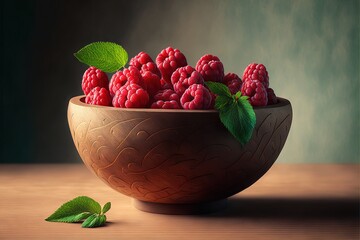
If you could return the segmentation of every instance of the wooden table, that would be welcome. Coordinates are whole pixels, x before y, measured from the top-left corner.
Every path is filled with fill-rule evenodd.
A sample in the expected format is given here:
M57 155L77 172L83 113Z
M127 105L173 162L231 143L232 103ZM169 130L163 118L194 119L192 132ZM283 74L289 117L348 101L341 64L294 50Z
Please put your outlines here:
M81 164L68 164L66 165L0 165L0 239L159 239L296 239L359 239L359 165L311 164L275 164L263 178L246 190L230 198L227 210L207 215L189 216L153 214L139 211L132 206L131 199L111 189L93 175ZM79 195L88 195L103 204L108 201L112 201L112 208L107 215L109 221L105 227L90 229L81 228L81 224L50 223L43 220L63 203Z

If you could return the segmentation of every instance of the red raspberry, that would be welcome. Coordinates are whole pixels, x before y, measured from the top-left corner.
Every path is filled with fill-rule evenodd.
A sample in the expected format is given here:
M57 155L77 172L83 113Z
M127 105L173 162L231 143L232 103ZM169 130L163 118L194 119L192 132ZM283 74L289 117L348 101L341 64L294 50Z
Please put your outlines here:
M212 99L209 91L204 85L198 84L193 84L185 91L180 100L181 104L184 109L188 109L192 110L197 109L208 109L210 106Z
M148 106L149 100L149 96L147 92L142 87L138 85L133 83L130 83L123 86L118 90L113 98L112 103L114 107L127 108L144 108Z
M244 82L248 80L259 80L267 89L269 86L269 78L268 73L265 66L263 64L251 63L253 64L249 64L244 71L242 80Z
M195 69L199 72L200 72L206 82L207 81L222 82L224 77L224 70L222 62L220 61L218 57L208 54L203 56L202 56L197 63Z
M136 67L139 70L141 70L142 66L143 65L149 62L153 62L152 58L145 52L140 52L134 57L130 60L129 65L132 66Z
M161 74L157 66L154 62L149 62L147 63L142 65L140 71L141 74L143 74L143 73L148 71L152 72L152 73L157 75L159 78L159 79L161 78Z
M120 88L128 83L132 83L140 85L140 86L144 87L144 81L139 71L136 67L132 66L129 66L129 67L115 73L112 77L110 81L109 87L110 95L113 96L115 95L116 91L120 89Z
M215 107L216 94L215 94L209 90L211 97L211 102L209 108L210 109L214 109Z
M108 81L108 76L104 72L99 69L95 68L96 67L91 66L84 72L82 82L82 89L85 95L86 95L95 87L99 87L108 88L109 80Z
M161 89L169 89L173 90L173 88L172 84L166 81L162 78L160 79Z
M172 74L171 78L171 82L173 86L174 91L181 96L185 91L188 87L194 84L204 84L204 80L200 73L196 71L193 67L192 67L188 65L187 66L179 68Z
M118 71L112 75L109 86L109 89L111 96L114 96L116 91L126 84L128 79L127 79L126 75L124 75L122 71Z
M248 80L243 83L241 90L241 92L243 96L247 96L249 97L249 101L252 106L266 106L268 101L267 92L265 86L258 80Z
M158 55L156 59L156 63L162 75L163 79L170 83L171 79L172 74L177 68L182 67L187 65L187 61L183 53L182 53L177 49L173 49L172 47L168 47L168 48L162 50Z
M144 71L146 72L142 72L142 75L144 82L145 87L151 97L155 95L159 89L161 89L160 77L150 71Z
M177 93L170 89L163 89L165 90L160 90L154 97L154 101L151 106L151 108L173 109L180 109L181 107L179 97Z
M272 88L268 88L266 89L267 91L268 101L268 105L276 104L277 102L277 98L275 94L273 89Z
M159 70L154 62L149 62L147 63L142 65L140 72L144 80L145 87L151 97L160 89L161 89L161 85L160 81L161 75Z
M107 106L111 106L111 102L112 100L108 90L106 88L96 87L95 86L86 96L85 101L87 104L98 105Z
M217 56L209 54L207 54L203 56L199 59L198 63L200 61L206 62L215 61L220 61L220 60Z
M223 81L224 81L224 85L225 83L228 87L232 95L233 94L234 94L241 90L242 82L238 75L234 73L230 73L226 74Z

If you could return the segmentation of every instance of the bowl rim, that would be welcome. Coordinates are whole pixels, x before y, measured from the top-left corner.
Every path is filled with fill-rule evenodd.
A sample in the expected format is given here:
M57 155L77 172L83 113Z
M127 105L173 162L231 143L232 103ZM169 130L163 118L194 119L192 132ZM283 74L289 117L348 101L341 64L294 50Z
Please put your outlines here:
M89 108L108 109L106 110L117 111L138 112L168 112L175 113L173 112L180 113L216 113L219 111L214 109L208 110L196 110L174 109L164 109L142 108L118 108L111 106L92 105L85 103L85 95L80 95L72 97L69 101L69 106L71 104L70 103L81 107ZM285 98L277 97L278 103L270 105L264 106L253 106L254 110L266 109L277 108L292 104L286 99Z

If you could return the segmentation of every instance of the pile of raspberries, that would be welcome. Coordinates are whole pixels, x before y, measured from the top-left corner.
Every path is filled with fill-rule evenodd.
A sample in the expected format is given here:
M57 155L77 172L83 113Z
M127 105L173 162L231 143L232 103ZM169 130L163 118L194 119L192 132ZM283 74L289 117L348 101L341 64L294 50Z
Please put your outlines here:
M263 64L253 63L247 66L241 79L237 74L233 73L224 74L224 68L222 63L218 57L213 55L208 54L201 57L194 68L188 64L184 54L177 49L169 47L160 52L156 58L155 63L147 53L141 52L130 60L128 67L114 73L109 82L107 74L94 67L90 67L85 71L82 81L82 90L86 96L85 102L89 104L118 107L119 108L145 108L168 109L186 109L190 110L199 109L213 109L216 96L206 86L203 82L210 81L219 82L227 85L231 93L234 94L239 91L244 95L249 96L249 102L254 106L264 106L277 103L277 99L274 92L269 86L269 78L267 70Z

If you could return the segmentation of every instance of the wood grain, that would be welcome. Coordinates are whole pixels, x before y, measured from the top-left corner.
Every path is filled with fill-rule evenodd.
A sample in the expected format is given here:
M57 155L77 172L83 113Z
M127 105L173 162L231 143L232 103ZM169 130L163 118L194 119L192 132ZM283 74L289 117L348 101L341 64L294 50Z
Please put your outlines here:
M230 198L226 210L207 215L180 216L153 214L139 211L132 206L131 199L111 189L93 175L81 163L71 165L0 165L0 214L2 218L0 226L0 239L70 239L129 239L286 239L359 239L359 165L311 164L275 164L265 176L248 189ZM107 215L109 221L105 227L93 229L83 229L80 224L49 223L43 220L64 202L80 195L88 195L103 204L108 201L112 201L112 208Z

